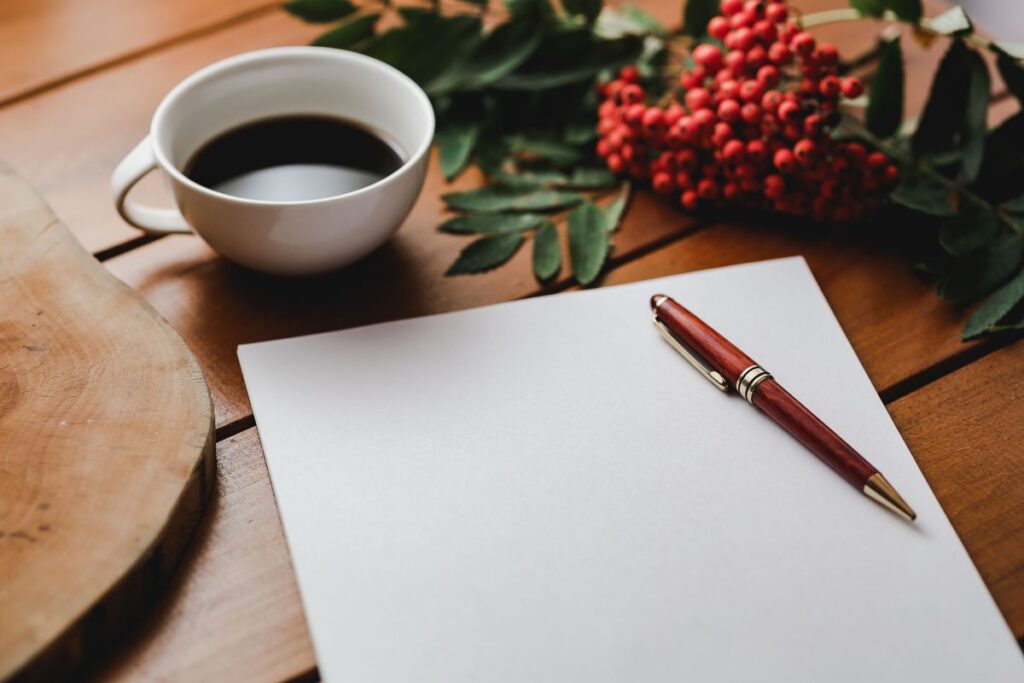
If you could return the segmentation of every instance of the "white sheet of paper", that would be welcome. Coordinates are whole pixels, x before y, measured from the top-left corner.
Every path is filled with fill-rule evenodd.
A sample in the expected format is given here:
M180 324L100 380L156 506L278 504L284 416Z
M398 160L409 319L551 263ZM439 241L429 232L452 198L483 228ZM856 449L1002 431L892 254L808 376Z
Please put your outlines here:
M888 415L803 260L796 257L238 348L322 675L326 681L348 683L569 683L735 681L987 681L1024 681L1024 657ZM735 393L719 393L666 344L652 326L648 298L659 291L674 297L745 350L876 465L919 513L910 525L865 498Z

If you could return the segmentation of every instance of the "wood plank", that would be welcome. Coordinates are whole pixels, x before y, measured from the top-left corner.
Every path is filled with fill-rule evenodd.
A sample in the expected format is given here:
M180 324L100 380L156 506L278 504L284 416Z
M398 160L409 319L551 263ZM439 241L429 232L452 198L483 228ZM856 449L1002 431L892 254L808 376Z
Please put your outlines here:
M255 683L288 680L313 668L315 662L264 459L255 429L249 429L217 445L217 490L203 522L175 578L154 614L115 650L119 655L106 661L91 678L106 681L244 681Z
M1024 637L1024 519L1024 385L1021 381L1021 368L1024 363L1024 343L1016 342L891 404L888 409L1017 639Z
M960 341L960 329L966 316L938 297L933 286L912 273L910 260L890 244L859 238L856 234L827 236L804 230L788 230L751 224L725 224L706 229L612 271L605 279L608 285L764 259L803 255L808 262L836 315L876 387L881 391L972 346Z
M0 299L4 320L0 343L0 608L0 680L58 680L109 645L157 596L185 548L212 490L214 462L213 406L198 366L178 335L135 292L122 285L85 252L29 185L0 164Z
M198 31L207 30L235 18L273 7L278 3L267 0L231 0L211 3L206 0L177 0L173 2L139 2L135 0L91 0L87 2L62 2L58 0L6 0L0 7L0 61L5 65L0 74L0 104L96 69L104 65Z
M156 106L171 87L196 70L212 62L244 51L274 46L306 43L320 28L307 26L278 11L201 38L175 45L156 54L118 66L43 94L0 109L0 146L6 161L38 190L89 251L96 251L142 234L122 221L113 208L109 186L111 173L122 157L148 132L149 123ZM166 205L169 200L162 178L153 173L136 188L140 199Z

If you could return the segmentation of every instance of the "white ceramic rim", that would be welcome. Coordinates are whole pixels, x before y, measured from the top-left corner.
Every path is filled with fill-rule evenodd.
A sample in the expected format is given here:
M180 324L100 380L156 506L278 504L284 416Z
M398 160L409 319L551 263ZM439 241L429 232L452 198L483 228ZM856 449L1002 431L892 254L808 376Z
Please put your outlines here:
M153 153L160 167L174 179L193 190L210 197L242 205L259 206L289 206L322 204L342 198L355 197L373 190L409 172L430 149L436 124L433 109L428 96L411 78L385 62L352 51L314 46L291 46L257 50L244 53L211 64L192 74L180 82L166 95L158 106L151 123L150 137ZM357 62L370 67L392 72L411 90L423 106L424 114L429 119L429 135L396 171L368 186L349 192L315 199L296 201L272 201L243 198L215 191L191 180L171 163L158 143L157 133L170 105L191 87L213 75L245 63L308 55L316 55L336 59L341 63ZM389 131L380 131L386 135L390 135Z

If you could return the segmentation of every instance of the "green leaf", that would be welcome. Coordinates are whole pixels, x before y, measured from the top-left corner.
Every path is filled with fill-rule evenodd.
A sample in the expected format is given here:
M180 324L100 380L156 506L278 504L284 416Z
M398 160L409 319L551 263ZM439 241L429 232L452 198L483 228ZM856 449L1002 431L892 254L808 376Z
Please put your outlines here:
M1003 204L1001 208L1005 211L1017 215L1024 214L1024 194Z
M519 232L534 228L547 220L542 215L528 214L472 214L453 217L438 227L438 231L454 234L473 234Z
M601 272L610 247L610 235L607 226L607 216L598 206L588 201L581 204L570 213L568 221L570 256L575 276L580 284L587 285L593 282Z
M431 91L431 81L442 76L451 65L462 59L479 44L483 36L479 17L464 15L442 16L425 9L404 7L398 11L406 23L378 36L365 47L364 53L389 64L403 72L427 90Z
M508 90L542 90L593 79L601 71L616 69L626 64L635 62L642 52L642 40L636 36L628 36L615 40L597 40L587 31L562 31L547 37L521 69L507 75L493 83L493 87Z
M593 23L601 11L603 0L563 0L563 5L565 9L569 14L583 16L588 24Z
M439 149L439 163L446 180L451 180L464 170L470 160L481 130L481 125L479 121L449 121L438 130L436 137Z
M997 59L997 64L998 70L1004 81L1009 91L1016 97L1018 101L1024 103L1024 70L1017 60L1004 54L1000 53Z
M485 187L465 192L444 194L442 198L450 208L462 211L490 212L525 211L537 211L554 210L572 206L583 200L579 194L543 189L522 189Z
M883 0L849 0L850 6L855 9L863 15L868 16L880 17L884 14L886 7L886 2Z
M623 214L627 206L629 198L629 185L623 185L624 189L616 199L604 208L606 228L609 233L616 231L621 224Z
M981 168L987 131L987 116L991 84L987 66L981 56L975 50L968 50L969 84L965 115L960 140L962 158L959 176L962 181L969 183L976 179Z
M547 18L553 16L554 13L548 0L505 0L505 4L512 16L518 18Z
M566 143L576 146L583 145L592 141L597 138L596 123L593 119L584 121L575 121L568 124L565 129L563 134L563 138Z
M940 243L947 252L954 255L962 256L978 250L989 244L999 231L1000 225L999 218L991 209L971 203L966 203L960 213L949 218L940 225Z
M980 194L993 201L1000 201L1019 195L1024 179L1024 112L1019 112L1006 120L994 130L988 133L985 143L982 166L977 180L973 185Z
M911 149L915 156L933 152L940 152L952 147L956 133L962 129L967 109L971 72L968 60L968 48L959 40L953 40L944 56L932 82L923 114L911 141Z
M316 38L312 44L316 46L329 47L341 49L347 49L373 36L375 24L380 14L369 14L354 17Z
M888 137L897 131L902 121L904 93L904 70L902 52L899 38L881 43L879 63L874 81L870 89L870 97L866 113L866 125L873 134L883 138Z
M431 83L432 93L437 94L458 89L474 89L486 86L511 73L525 62L536 49L540 43L543 33L533 21L510 21L500 25L488 34L478 46L465 58L454 62L450 68Z
M284 4L284 9L291 14L309 23L325 23L339 20L356 11L357 7L348 0L291 0Z
M606 168L602 167L577 167L573 172L567 183L568 186L579 189L602 189L615 186L618 182L617 177Z
M582 157L581 153L573 146L557 141L533 138L522 136L517 136L510 140L510 147L514 153L529 155L547 160L557 165L566 165L578 162Z
M946 186L920 173L915 172L909 168L903 168L901 184L889 195L893 201L909 208L928 214L936 216L950 216L955 213L954 208L950 202L950 191Z
M539 170L514 173L499 171L493 175L494 184L508 188L546 188L558 186L565 186L568 182L567 176L560 172L547 170Z
M975 252L955 263L950 272L939 281L938 290L940 296L957 303L965 303L990 291L1019 268L1022 257L1022 237L1015 233L1004 233L983 250Z
M508 261L518 250L524 241L520 233L505 233L478 239L467 246L444 275L452 275L477 273L492 269Z
M964 340L975 338L994 328L1000 320L1016 307L1024 298L1024 271L1021 271L1011 280L987 297L977 308L967 322L962 332L962 336Z
M545 219L534 235L532 260L534 273L538 280L544 281L553 277L561 269L561 254L558 236L555 225Z
M719 13L718 1L714 0L685 0L683 25L682 32L686 35L697 37L706 35L709 21Z
M885 0L886 7L896 14L900 19L910 22L916 22L922 17L922 5L920 0Z
M930 19L929 26L932 30L940 34L950 36L959 35L971 32L972 28L972 24L964 9L958 5Z

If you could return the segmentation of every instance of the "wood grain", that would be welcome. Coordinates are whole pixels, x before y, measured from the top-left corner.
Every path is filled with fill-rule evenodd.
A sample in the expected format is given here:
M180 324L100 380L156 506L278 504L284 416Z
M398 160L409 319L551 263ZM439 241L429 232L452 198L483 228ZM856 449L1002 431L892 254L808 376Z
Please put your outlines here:
M890 413L1017 639L1024 637L1024 518L1024 421L1021 407L1024 403L1024 384L1021 380L1024 363L1024 343L1018 341L889 405Z
M121 655L109 660L90 678L105 681L244 681L252 683L290 680L314 667L313 654L264 459L255 429L250 429L217 444L217 485L214 497L187 554L154 615L140 623L120 648Z
M47 93L0 109L0 148L6 161L37 189L88 250L94 252L142 234L124 223L114 210L109 189L110 177L117 163L148 132L150 120L161 99L175 84L199 68L232 55L254 49L307 42L321 28L307 26L279 11L206 36L178 44L152 55L120 65ZM165 206L169 201L163 178L154 173L143 181L135 191L140 199Z
M213 2L202 0L176 0L172 2L139 2L135 0L90 0L86 2L71 2L55 0L6 0L0 6L0 60L5 66L0 72L0 104L89 72L105 65L198 31L208 30L230 20L278 4L269 0L232 0Z
M137 294L118 282L85 252L29 186L5 168L0 168L0 300L4 321L0 342L0 597L0 679L53 680L103 648L155 597L180 557L213 486L212 406L200 370L180 338Z

